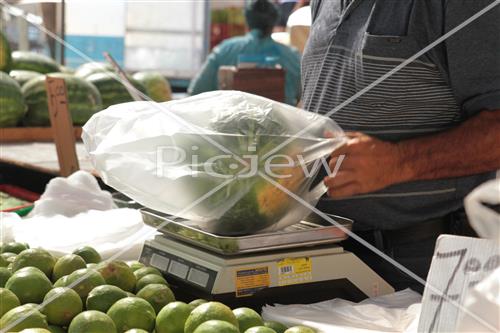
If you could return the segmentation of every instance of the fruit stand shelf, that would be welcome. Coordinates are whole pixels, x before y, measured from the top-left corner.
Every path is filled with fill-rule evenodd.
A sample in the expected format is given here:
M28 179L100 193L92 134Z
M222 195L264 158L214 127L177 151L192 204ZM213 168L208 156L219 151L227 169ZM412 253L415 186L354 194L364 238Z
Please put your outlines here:
M10 128L0 128L0 143L15 142L42 142L53 141L53 135L51 127L14 127ZM75 139L79 140L81 138L81 134L82 130L81 127L74 127L74 131Z

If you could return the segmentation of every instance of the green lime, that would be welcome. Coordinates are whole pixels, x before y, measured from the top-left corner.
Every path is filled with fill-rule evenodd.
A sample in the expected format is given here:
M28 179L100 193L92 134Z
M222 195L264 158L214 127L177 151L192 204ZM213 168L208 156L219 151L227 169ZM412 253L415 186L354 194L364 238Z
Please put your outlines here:
M79 314L72 320L68 328L68 333L117 333L116 327L113 321L109 316L104 313L98 311L90 310L91 311L86 311Z
M0 255L0 267L5 268L10 264L10 260L9 262L3 255Z
M84 246L73 251L73 254L80 255L78 256L82 257L87 264L92 263L99 263L102 259L99 253L93 248L89 246Z
M83 310L82 300L76 292L69 288L62 287L53 289L47 293L44 299L44 306L41 312L46 315L48 323L55 325L64 326L69 325L72 319Z
M255 326L241 332L248 333L277 333L276 331L268 327L264 326Z
M132 262L128 262L129 267L135 272L137 270L146 266L142 263L138 261L130 261Z
M144 267L134 271L134 275L136 276L136 280L138 281L143 277L150 274L155 274L161 276L163 276L161 272L156 268L152 267Z
M90 292L95 287L106 284L104 279L97 271L92 269L84 268L85 269L80 269L74 272L69 275L66 281L66 286L71 288L77 292L84 301Z
M51 333L66 333L66 330L64 328L54 325L50 325L49 324L48 329Z
M14 293L9 290L4 288L0 288L0 318L7 312L16 307L20 306L20 302L18 298Z
M243 332L252 327L257 326L262 326L264 325L263 321L261 317L257 312L249 308L243 307L232 310L237 319L239 324L239 329Z
M133 328L139 328L148 331L152 331L155 326L155 312L152 306L144 299L136 297L128 297L119 300L109 309L107 313L114 322L119 332L123 332Z
M37 328L49 328L44 315L37 310L31 306L23 305L12 309L3 315L0 320L0 327L7 332L18 332L24 329L36 327ZM20 321L18 320L23 319Z
M294 326L289 328L283 333L316 333L316 330L313 329L309 327L303 326Z
M138 292L136 296L144 299L150 303L153 307L156 314L166 305L171 302L175 302L175 297L173 293L168 286L161 284L149 284L143 288Z
M200 305L201 305L208 302L207 300L203 299L196 299L194 300L189 303L188 303L193 309L199 306Z
M18 254L23 251L29 248L30 247L25 244L26 243L13 242L3 245L2 249L2 253L11 253Z
M22 333L51 333L51 331L47 329L41 328L28 328L30 329L25 329L19 332Z
M186 321L185 326L185 333L193 333L198 326L207 321L212 320L219 320L226 321L234 326L238 327L238 321L237 319L229 307L219 302L208 302L198 306L191 312Z
M68 275L77 270L82 268L86 268L86 264L84 260L80 256L72 254L67 254L57 260L55 264L53 269L52 280L56 281L62 277Z
M218 320L210 320L200 324L194 331L194 333L240 333L239 329L234 325L226 321Z
M7 281L12 275L11 271L5 267L0 267L0 286L2 289L5 285L5 284Z
M156 333L184 333L184 328L185 322L190 313L192 309L188 304L181 302L172 302L164 306L157 315L156 320Z
M55 259L48 251L38 248L34 249L28 249L23 251L17 255L13 262L12 270L15 272L25 267L34 267L38 268L49 278L51 278L54 265L55 265Z
M284 333L288 328L288 327L281 323L274 321L266 321L264 322L264 326L265 326L272 329L278 333Z
M132 270L125 262L121 261L114 261L110 262L104 262L98 265L97 269L102 276L105 280L107 284L114 285L122 289L122 290L132 292L136 284L136 278Z
M41 303L46 294L52 289L52 282L43 274L35 272L24 269L26 270L19 271L13 274L5 284L5 288L10 290L18 297L21 304L30 303Z
M89 310L95 310L100 311L106 313L112 305L121 299L127 297L127 293L118 287L110 285L102 285L94 288L88 295L86 302L86 308Z
M156 274L148 274L137 281L135 289L136 293L140 291L141 289L147 285L152 284L162 284L168 286L169 286L167 282L163 277Z
M142 329L130 329L132 330L128 330L124 333L147 333L149 332Z
M14 261L17 255L17 254L9 252L5 252L5 253L0 254L1 260L4 264L7 263L5 266L2 265L2 267L7 267Z
M64 276L60 278L54 283L53 288L61 287L65 287L67 282L68 276L67 274L66 276Z

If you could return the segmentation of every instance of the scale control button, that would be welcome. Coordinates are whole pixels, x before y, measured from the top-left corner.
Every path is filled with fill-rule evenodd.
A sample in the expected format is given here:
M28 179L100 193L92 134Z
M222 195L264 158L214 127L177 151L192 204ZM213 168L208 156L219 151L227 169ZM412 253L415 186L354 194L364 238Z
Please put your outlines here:
M181 263L174 260L172 260L169 267L168 271L169 273L182 279L185 279L187 275L189 268L190 267L186 265Z
M150 265L157 268L162 271L166 271L170 261L170 259L166 258L155 253L151 256Z
M187 280L198 285L202 287L206 287L209 279L209 274L207 273L194 268L191 268L189 272Z

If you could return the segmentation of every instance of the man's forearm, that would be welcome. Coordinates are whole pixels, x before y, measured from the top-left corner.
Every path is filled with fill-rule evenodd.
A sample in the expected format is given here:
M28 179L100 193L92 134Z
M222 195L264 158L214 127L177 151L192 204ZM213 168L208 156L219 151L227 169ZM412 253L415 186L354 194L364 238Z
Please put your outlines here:
M435 179L465 176L500 169L500 110L494 111L484 111L455 128L445 132L429 136L407 140L398 143L400 154L402 170L400 182L416 180Z

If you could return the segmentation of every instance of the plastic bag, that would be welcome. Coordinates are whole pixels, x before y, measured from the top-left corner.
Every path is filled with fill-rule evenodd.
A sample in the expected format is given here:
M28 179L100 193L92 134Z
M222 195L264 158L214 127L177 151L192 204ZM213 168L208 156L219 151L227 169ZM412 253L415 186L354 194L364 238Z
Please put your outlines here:
M94 176L85 171L78 171L67 177L58 177L51 180L47 185L45 190L40 199L35 202L34 209L30 212L29 216L44 216L49 217L55 215L73 216L89 210L108 210L116 208L111 195L108 191L101 190L97 181Z
M302 325L311 327L322 333L342 332L346 333L377 332L417 332L417 327L421 306L421 295L410 289L406 289L395 293L367 299L357 303L341 299L335 299L312 304L301 304L264 306L262 310L263 319L281 322L289 326Z
M471 225L480 236L484 238L495 239L500 241L500 213L492 208L491 207L496 205L500 205L500 179L494 179L496 180L491 180L479 186L466 197L464 203L465 209Z
M326 189L322 182L311 190L311 185L319 169L327 166L325 157L344 142L343 132L331 119L258 96L234 91L217 91L165 103L136 102L116 105L93 116L83 128L83 140L94 164L105 183L147 207L186 219L185 223L193 224L207 231L224 235L238 235L254 233L261 230L279 229L296 222L307 215L308 211L287 193L283 192L283 188L314 205Z
M468 312L463 311L461 316L458 321L457 332L500 332L500 267L495 270L487 277L482 281L475 285L468 293L463 305ZM481 323L473 317L468 314L472 313L489 324L490 328Z

